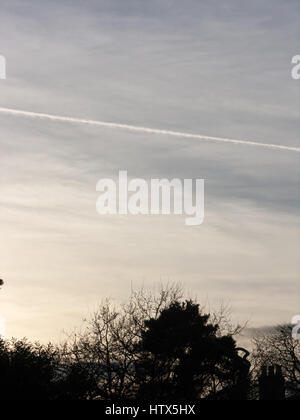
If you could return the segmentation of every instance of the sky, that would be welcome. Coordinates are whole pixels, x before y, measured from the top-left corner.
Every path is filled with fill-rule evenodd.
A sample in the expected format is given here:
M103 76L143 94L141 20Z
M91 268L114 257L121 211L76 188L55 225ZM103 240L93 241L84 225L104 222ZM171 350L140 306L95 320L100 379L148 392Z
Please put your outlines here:
M187 292L197 296L198 300L217 307L222 301L231 304L233 320L246 321L253 329L288 321L299 312L300 266L299 184L300 178L299 153L239 145L203 142L196 140L8 115L0 113L0 277L6 281L0 295L0 316L6 320L7 335L42 340L60 340L106 297L121 301L127 298L131 289L143 286L152 288L162 282L181 282ZM7 60L7 80L0 80L0 106L31 111L184 132L300 147L299 130L300 81L291 78L291 58L300 52L300 4L298 0L210 0L130 0L42 1L0 0L0 52ZM201 226L184 226L183 216L100 216L96 211L98 179L116 177L119 170L127 170L131 178L205 178L205 219Z

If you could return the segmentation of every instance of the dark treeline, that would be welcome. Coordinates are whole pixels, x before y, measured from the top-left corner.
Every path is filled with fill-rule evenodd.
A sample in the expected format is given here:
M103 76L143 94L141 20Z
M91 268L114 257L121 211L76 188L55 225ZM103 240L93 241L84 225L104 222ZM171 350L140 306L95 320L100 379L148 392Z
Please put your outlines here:
M26 340L0 341L0 400L105 400L116 401L131 399L169 402L202 399L215 400L294 399L299 398L300 374L299 341L293 340L290 326L279 327L256 338L254 349L250 352L237 346L235 336L241 333L242 327L232 325L225 310L208 315L194 300L184 300L179 288L169 287L156 295L144 291L134 292L126 304L116 307L109 301L104 302L80 330L71 334L62 346L31 344Z

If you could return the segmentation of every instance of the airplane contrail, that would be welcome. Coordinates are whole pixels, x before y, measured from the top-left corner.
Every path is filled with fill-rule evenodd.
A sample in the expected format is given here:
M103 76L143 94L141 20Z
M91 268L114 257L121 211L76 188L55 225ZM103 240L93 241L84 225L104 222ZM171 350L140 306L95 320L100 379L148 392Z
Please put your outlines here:
M81 124L85 124L110 128L115 129L121 129L152 134L173 136L200 140L205 141L228 143L252 146L283 150L296 152L300 152L300 148L296 147L275 144L263 143L253 141L241 140L209 136L197 134L150 128L139 126L92 120L71 117L52 115L53 114L40 113L0 107L0 113L10 114L11 115L45 119L56 121L67 122Z

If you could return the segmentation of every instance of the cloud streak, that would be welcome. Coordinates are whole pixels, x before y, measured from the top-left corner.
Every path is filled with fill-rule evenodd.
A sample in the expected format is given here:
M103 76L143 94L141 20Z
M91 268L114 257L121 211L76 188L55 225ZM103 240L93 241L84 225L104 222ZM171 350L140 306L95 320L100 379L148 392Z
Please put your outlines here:
M10 115L44 119L55 121L66 122L80 124L85 124L95 126L139 132L157 135L164 135L176 137L188 138L202 141L228 143L239 145L243 145L288 151L296 152L300 152L300 148L276 144L264 143L253 141L224 138L174 131L169 130L155 129L147 127L123 124L111 122L107 122L85 119L55 115L51 114L34 112L1 107L0 108L0 113L4 113Z

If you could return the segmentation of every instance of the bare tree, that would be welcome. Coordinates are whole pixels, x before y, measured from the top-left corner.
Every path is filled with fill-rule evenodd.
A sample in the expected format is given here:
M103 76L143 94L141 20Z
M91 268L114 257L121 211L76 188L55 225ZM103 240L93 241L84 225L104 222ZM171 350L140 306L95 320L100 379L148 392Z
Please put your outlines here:
M278 326L264 333L257 335L254 339L254 348L253 361L258 376L262 366L279 365L282 367L283 372L286 382L287 392L294 394L300 392L300 340L295 340L292 336L292 325L281 325L283 326Z
M240 335L248 325L248 321L244 321L243 323L237 323L237 324L232 321L232 311L229 303L221 302L218 308L212 308L208 305L202 308L203 311L210 313L210 320L213 324L217 324L219 327L219 333L224 334L230 335L235 337Z
M180 285L162 286L157 293L143 289L131 292L128 302L121 305L115 304L110 300L105 300L89 319L85 321L83 327L70 335L67 343L64 347L64 356L66 365L74 364L88 370L97 386L89 393L91 398L107 399L122 398L133 398L136 394L138 385L136 369L143 356L139 350L139 346L146 328L146 321L150 319L157 319L164 310L168 308L175 302L183 301L183 293ZM225 334L238 333L242 327L235 327L226 318L227 311L223 308L214 315L213 322L217 321L224 326Z
M139 355L136 351L137 344L140 340L146 319L158 317L161 311L167 307L173 302L182 298L182 292L180 286L175 285L164 287L157 293L152 293L143 289L132 292L128 302L122 305L115 305L111 300L106 300L92 315L85 323L82 329L70 335L68 342L64 347L64 355L65 363L70 364L75 363L90 371L97 386L91 393L92 398L110 399L115 398L133 397L135 393L135 367Z

